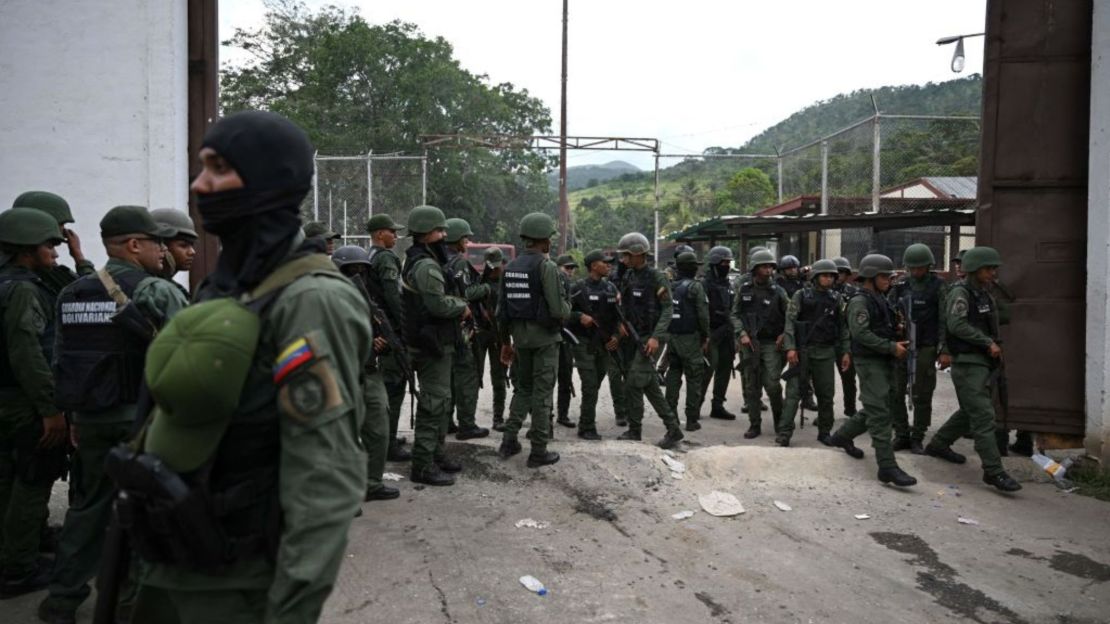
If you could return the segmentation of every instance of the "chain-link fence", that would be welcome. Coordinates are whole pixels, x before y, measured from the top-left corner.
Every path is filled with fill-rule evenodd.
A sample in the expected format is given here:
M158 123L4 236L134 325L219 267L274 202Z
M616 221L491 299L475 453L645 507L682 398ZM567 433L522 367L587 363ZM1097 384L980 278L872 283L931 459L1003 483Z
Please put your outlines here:
M426 160L425 156L383 155L367 155L359 156L335 156L317 155L315 159L315 177L313 190L301 208L303 220L323 221L332 231L342 235L343 245L370 238L365 226L372 214L387 213L401 224L412 207L426 203Z

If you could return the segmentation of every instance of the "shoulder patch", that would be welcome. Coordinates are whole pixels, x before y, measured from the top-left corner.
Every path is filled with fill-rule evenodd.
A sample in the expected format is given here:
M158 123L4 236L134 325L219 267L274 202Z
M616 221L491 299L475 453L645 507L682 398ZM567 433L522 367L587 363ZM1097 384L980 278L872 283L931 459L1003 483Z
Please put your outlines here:
M315 354L307 338L303 337L294 341L285 347L275 361L273 368L273 380L275 384L281 384L290 374L309 363L315 358Z
M868 313L864 309L857 312L855 317L855 321L857 325L864 326L868 325L869 321L869 317Z
M293 374L282 387L278 396L278 401L284 412L298 422L307 422L330 409L341 406L343 402L339 386L330 366L326 360L318 360Z
M967 317L968 305L967 299L960 297L954 299L950 307L950 313L957 317Z

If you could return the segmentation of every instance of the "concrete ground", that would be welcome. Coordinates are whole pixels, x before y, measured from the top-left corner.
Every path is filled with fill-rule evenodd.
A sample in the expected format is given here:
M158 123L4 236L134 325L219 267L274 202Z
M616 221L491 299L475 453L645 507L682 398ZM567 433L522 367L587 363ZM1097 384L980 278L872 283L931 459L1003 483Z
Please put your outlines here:
M584 442L561 426L551 447L563 455L557 465L536 470L525 467L525 453L503 462L495 454L499 436L449 445L466 466L455 487L432 489L410 483L406 464L390 464L388 470L404 475L401 500L368 504L352 525L347 559L321 621L334 623L607 622L871 622L1090 623L1110 621L1110 504L1061 491L1040 475L1027 458L1007 458L1007 468L1026 488L1013 496L985 487L970 441L961 439L956 448L971 457L965 467L899 452L901 466L920 480L918 487L902 490L880 485L867 437L856 441L868 454L863 462L817 443L812 425L796 433L793 448L777 448L769 434L750 442L742 439L746 418L733 422L703 419L704 429L690 435L675 457L688 467L683 479L674 479L653 442L663 435L662 423L649 409L642 443L618 442L609 395L603 390L599 419L604 442ZM747 511L732 518L713 517L701 510L697 497L714 490L735 494ZM40 594L4 602L0 621L31 622ZM940 374L934 417L941 422L956 406L948 374ZM517 580L528 573L540 579L551 593L541 597L526 591ZM489 424L491 399L488 387L481 395L479 421ZM739 382L730 391L729 409L739 412ZM548 525L544 529L514 527L525 517ZM687 520L673 520L670 515L687 509L696 513ZM62 517L63 484L52 517ZM793 510L781 512L772 501L786 502ZM82 622L91 618L89 605L81 610Z

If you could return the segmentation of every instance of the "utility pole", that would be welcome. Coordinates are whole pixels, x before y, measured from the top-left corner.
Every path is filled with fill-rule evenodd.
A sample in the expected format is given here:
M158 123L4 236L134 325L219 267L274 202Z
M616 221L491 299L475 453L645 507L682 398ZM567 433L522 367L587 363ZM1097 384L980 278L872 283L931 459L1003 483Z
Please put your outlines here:
M562 55L560 140L559 155L559 227L561 244L559 249L560 253L565 253L568 245L569 211L567 192L567 150L566 146L567 136L567 48L568 0L563 0L562 19Z

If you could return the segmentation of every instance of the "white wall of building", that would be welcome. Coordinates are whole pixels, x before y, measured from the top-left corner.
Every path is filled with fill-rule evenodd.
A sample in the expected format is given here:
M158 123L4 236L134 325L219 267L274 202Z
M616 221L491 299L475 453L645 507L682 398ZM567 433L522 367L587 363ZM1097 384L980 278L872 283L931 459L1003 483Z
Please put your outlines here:
M1101 459L1104 466L1110 466L1110 401L1107 396L1110 391L1110 376L1107 365L1110 358L1110 334L1106 325L1110 319L1110 300L1108 296L1108 281L1110 277L1110 6L1104 2L1095 2L1093 21L1090 148L1088 237L1088 275L1086 332L1087 340L1085 393L1086 413L1086 446L1088 453Z
M85 254L99 266L105 259L97 222L109 208L119 204L185 208L187 200L187 9L185 0L114 0L110 2L76 2L65 0L5 0L0 3L0 147L0 209L7 209L15 197L25 190L47 190L63 196L73 208ZM64 246L58 248L63 261L70 264Z

